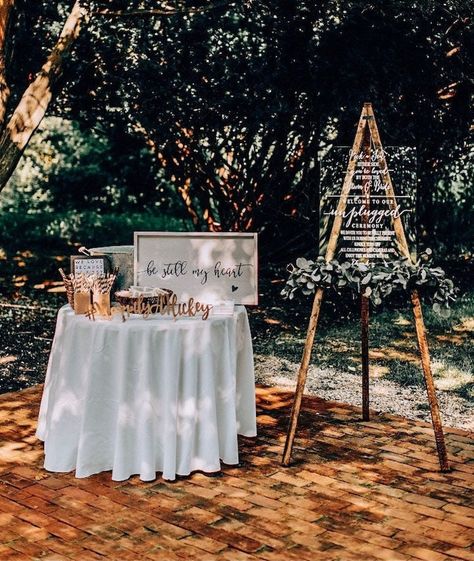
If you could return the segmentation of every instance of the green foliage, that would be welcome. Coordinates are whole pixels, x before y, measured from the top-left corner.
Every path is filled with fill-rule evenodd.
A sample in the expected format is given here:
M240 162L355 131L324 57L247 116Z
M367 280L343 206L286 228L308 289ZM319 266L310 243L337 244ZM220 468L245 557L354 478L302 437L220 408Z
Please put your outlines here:
M415 264L406 258L385 262L339 262L335 260L328 262L321 256L314 261L301 258L296 259L296 266L289 265L290 275L285 286L282 291L282 295L287 298L292 299L299 293L306 295L314 293L317 288L332 289L339 293L343 289L349 289L370 299L376 305L381 304L383 299L398 291L409 291L415 288L421 288L424 294L432 297L434 311L443 315L449 315L449 303L454 300L456 291L453 282L447 278L442 268L433 266L431 260L431 250L427 249Z
M29 214L16 212L5 212L0 214L0 229L2 233L0 247L7 255L18 251L29 250L39 250L73 253L75 247L81 246L92 247L106 245L128 245L133 244L133 232L150 230L163 231L179 231L186 230L186 225L181 220L161 214L156 214L143 212L139 213L109 213L103 214L91 211L67 211L63 212Z
M77 167L87 167L84 159L76 164L57 189L72 206L76 195L82 203L108 205L113 198L105 190L106 183L127 202L128 195L147 202L151 181L134 180L132 170L140 170L142 155L136 146L151 150L154 185L172 187L164 194L192 217L195 227L260 231L266 258L286 260L289 252L299 254L316 245L318 194L317 152L334 145L350 145L362 102L372 101L384 144L416 146L419 169L418 228L424 243L435 243L443 253L472 252L474 183L473 148L468 136L471 120L473 32L469 23L474 17L474 4L457 0L434 0L427 2L336 0L289 2L282 0L230 3L222 8L194 15L105 17L96 12L102 8L131 10L160 7L153 0L117 0L92 2L84 0L93 17L85 28L63 73L62 90L52 109L58 115L80 122L86 131L91 128L105 138L121 138L108 166L91 164L86 186ZM9 70L15 102L27 82L29 74L38 70L60 27L71 2L22 0L17 4L21 14L14 65ZM103 148L96 143L89 157L93 160Z
M133 245L133 231L186 231L187 224L171 216L154 212L101 213L92 211L71 211L41 212L29 213L13 210L0 213L0 230L2 234L0 241L0 292L12 290L19 280L31 286L46 279L58 280L58 266L69 267L69 256L76 253L80 246L93 247L115 245Z
M149 153L141 146L115 133L105 136L95 130L81 130L77 123L54 117L47 117L33 138L18 169L0 196L0 277L6 284L16 277L26 277L33 282L56 277L60 258L77 252L79 246L95 247L104 245L133 244L133 232L141 230L187 230L190 223L179 218L179 208L169 200L169 186L153 170Z
M69 121L55 117L47 117L31 141L18 168L0 197L0 210L31 214L42 212L49 214L68 210L117 213L145 211L150 212L160 211L177 214L180 208L170 200L170 186L154 170L152 157L142 145L129 136L112 131L105 135L96 130L81 130L77 122Z

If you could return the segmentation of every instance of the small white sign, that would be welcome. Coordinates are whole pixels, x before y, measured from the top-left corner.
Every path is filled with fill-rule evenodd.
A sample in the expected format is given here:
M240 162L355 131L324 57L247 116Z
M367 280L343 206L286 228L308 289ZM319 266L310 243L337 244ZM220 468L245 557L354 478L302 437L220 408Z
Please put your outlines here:
M237 304L254 305L258 304L258 267L257 234L251 233L180 233L158 232L134 232L135 257L134 268L134 284L140 286L168 288L174 291L181 301L192 297L206 303L214 303L231 300Z
M72 270L74 274L78 274L82 273L86 275L101 275L105 273L105 262L103 257L97 258L99 257L73 257L73 263Z

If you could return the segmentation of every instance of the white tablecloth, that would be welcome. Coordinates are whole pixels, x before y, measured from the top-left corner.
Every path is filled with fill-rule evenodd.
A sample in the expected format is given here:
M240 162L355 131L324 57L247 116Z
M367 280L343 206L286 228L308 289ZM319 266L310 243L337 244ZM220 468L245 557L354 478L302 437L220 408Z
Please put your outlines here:
M76 316L68 305L59 311L38 421L37 437L44 441L45 459L44 467L50 471L64 472L76 470L76 477L84 477L106 470L112 470L112 480L124 480L133 474L139 474L142 480L154 480L157 472L162 472L165 479L174 479L176 475L186 475L196 470L212 472L220 470L220 460L227 464L238 464L237 434L251 437L256 435L255 390L251 336L245 307L237 306L233 316L202 319L135 318L122 322L118 315L112 321L102 320L91 321L83 316Z

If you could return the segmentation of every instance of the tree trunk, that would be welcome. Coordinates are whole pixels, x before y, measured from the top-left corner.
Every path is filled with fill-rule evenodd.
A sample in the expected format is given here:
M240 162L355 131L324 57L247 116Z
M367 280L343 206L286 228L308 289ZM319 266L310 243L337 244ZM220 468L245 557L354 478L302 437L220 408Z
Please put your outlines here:
M180 168L179 161L174 158L167 159L157 146L155 142L147 130L141 122L137 120L133 125L133 129L142 136L151 153L156 157L162 167L173 166L176 170L175 178L172 184L178 184L176 190L184 206L186 212L192 220L194 226L198 230L205 225L209 231L220 231L220 225L216 220L211 209L208 193L204 188L200 197L193 194L191 190L191 178L186 174L179 174ZM182 146L181 151L184 158L191 149L184 144L184 139L181 140ZM201 215L198 214L195 202L198 202L202 208ZM184 130L177 124L184 137L187 136Z
M88 14L85 8L81 7L78 0L74 4L56 44L52 50L45 63L33 81L25 91L19 103L5 129L0 139L0 191L4 188L15 169L21 156L34 132L41 122L52 98L52 89L60 76L64 62L80 32L80 26L86 19Z
M6 77L6 66L8 37L8 33L10 17L14 3L14 0L0 0L0 131L3 127L6 111L7 103L10 93L10 91Z

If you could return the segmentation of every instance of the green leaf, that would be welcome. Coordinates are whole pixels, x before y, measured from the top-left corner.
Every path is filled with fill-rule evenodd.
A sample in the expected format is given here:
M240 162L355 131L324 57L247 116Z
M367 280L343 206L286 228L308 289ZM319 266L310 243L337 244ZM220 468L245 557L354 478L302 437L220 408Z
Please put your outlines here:
M440 312L441 317L445 318L449 318L451 314L451 309L447 307L441 307Z
M308 267L309 265L309 264L308 260L302 257L298 257L296 261L296 266L301 269L304 269Z
M445 314L448 301L455 299L456 290L451 280L446 278L445 272L439 267L430 267L425 260L424 264L419 262L414 266L409 260L402 258L388 262L367 264L354 262L338 263L336 259L327 264L321 255L316 262L301 258L296 261L297 267L287 267L290 274L282 295L293 298L295 293L312 294L317 286L322 286L336 290L347 286L353 293L358 294L362 293L366 296L371 298L374 303L378 304L395 290L407 290L409 286L424 286L424 296L430 297L435 304L434 309Z

